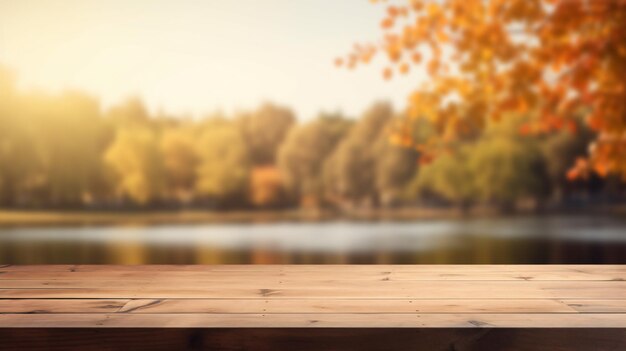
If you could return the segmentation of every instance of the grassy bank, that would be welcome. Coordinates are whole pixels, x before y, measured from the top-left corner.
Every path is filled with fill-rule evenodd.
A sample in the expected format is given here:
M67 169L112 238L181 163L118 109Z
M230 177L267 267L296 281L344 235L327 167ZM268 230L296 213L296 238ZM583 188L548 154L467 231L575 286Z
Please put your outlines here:
M340 212L328 210L296 210L234 211L223 212L215 211L185 210L181 211L135 211L131 212L93 211L62 211L48 210L42 211L0 210L0 227L37 226L82 226L95 225L99 226L116 225L153 225L176 224L229 223L255 223L285 221L298 221L307 222L342 219L349 220L404 220L461 217L465 214L460 211L453 209L433 209L404 208L400 209L388 209L360 210L345 212Z
M465 211L454 208L410 208L378 209L363 209L346 211L293 209L289 210L229 211L186 210L178 211L117 211L59 210L0 210L0 227L43 226L101 226L120 225L137 226L179 224L226 223L256 223L285 221L300 222L310 222L330 220L352 220L361 221L384 220L405 220L459 218L471 216L476 217L489 217L503 215L493 208L475 208ZM517 214L528 215L559 214L577 213L626 216L626 207L614 207L606 208L595 207L591 209L583 209L573 210L555 209L540 212L526 211L518 211Z

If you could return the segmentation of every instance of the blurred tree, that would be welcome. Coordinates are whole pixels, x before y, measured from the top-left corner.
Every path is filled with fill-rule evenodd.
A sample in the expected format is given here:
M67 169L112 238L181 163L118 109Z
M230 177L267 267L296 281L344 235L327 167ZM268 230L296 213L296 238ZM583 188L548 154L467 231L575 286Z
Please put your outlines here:
M192 199L196 180L196 170L199 163L199 159L196 148L197 137L191 127L172 127L164 130L161 140L161 151L163 158L166 188L170 196L179 201L187 202Z
M386 130L387 132L380 136L373 146L373 151L375 159L375 186L383 205L391 205L399 202L402 198L408 184L415 175L417 170L418 152L413 148L403 147L392 143L392 138L390 138L390 132L398 129L398 124L402 122L395 118L388 123Z
M623 77L626 73L626 1L540 0L446 0L438 1L404 0L387 5L387 16L381 23L385 35L379 43L355 45L355 50L344 59L337 59L336 64L350 67L371 61L376 52L385 53L391 65L382 72L387 80L395 73L408 74L411 65L423 65L431 77L410 96L409 118L427 118L434 123L438 137L418 146L423 149L422 156L445 153L449 143L487 125L487 121L498 121L506 112L538 111L541 118L530 121L522 130L529 133L573 128L575 112L587 107L586 123L597 135L589 150L589 162L577 162L572 175L585 176L591 167L602 176L615 171L626 178L626 91ZM463 116L459 110L470 111Z
M297 196L310 199L314 202L319 204L322 199L324 191L323 176L323 166L325 161L333 151L338 143L346 134L352 123L339 114L322 114L316 119L306 124L294 127L290 132L281 146L278 153L278 165L285 178L286 184Z
M575 163L579 156L585 153L589 144L594 139L594 133L588 128L581 121L577 121L577 127L578 133L567 130L562 130L555 133L543 136L541 139L540 147L545 159L546 169L552 191L552 196L557 202L562 200L567 188L575 177L573 176L568 177L568 170L571 170L571 165Z
M156 125L147 110L142 100L137 97L132 97L112 106L105 111L103 121L101 142L107 147L111 145L120 130L138 128L150 128L153 132L157 130Z
M23 116L23 107L25 103L17 92L12 72L0 65L0 206L10 207L18 204L18 200L26 195L40 181L41 161L33 142L33 124Z
M503 123L491 123L481 138L476 141L465 142L458 145L454 150L435 159L429 166L422 168L409 188L412 195L424 197L435 195L464 207L476 202L493 205L503 209L513 209L518 201L528 199L539 199L547 196L549 191L546 163L537 140L522 137L518 133L520 118L510 117Z
M254 206L268 208L284 206L287 202L287 195L283 178L280 171L275 166L257 166L252 169L250 180L250 200Z
M68 92L58 96L37 95L28 97L29 103L28 109L31 120L36 122L36 134L34 140L39 149L43 164L45 176L44 191L48 204L55 206L79 205L91 198L97 187L102 174L101 152L102 152L100 141L102 129L102 121L97 100L84 94L73 92Z
M240 131L232 122L215 118L204 125L196 148L199 159L197 170L196 190L199 196L204 196L220 204L227 203L237 196L242 197L246 192L250 175L250 163L245 141Z
M438 157L427 167L421 167L417 175L408 187L409 195L415 197L423 199L428 199L434 196L439 197L452 203L460 206L466 209L476 198L476 192L473 174L468 162L470 152L469 148L463 147L449 153Z
M595 172L588 173L592 181L566 179L566 170L596 134L577 119L565 130L522 137L520 131L527 132L539 113L532 109L524 113L503 114L500 123L488 119L476 124L467 124L465 132L445 141L439 139L440 120L394 116L389 104L379 103L369 108L357 122L335 114L323 114L310 122L290 128L295 123L290 111L268 104L250 116L234 119L216 115L197 120L160 113L150 116L139 99L131 99L108 110L102 118L97 100L81 93L69 92L55 95L18 91L10 72L0 69L0 206L56 206L100 204L118 196L144 206L163 200L175 202L207 201L220 206L247 206L276 207L297 199L303 204L338 203L388 205L399 203L409 181L408 195L426 198L441 198L456 204L486 203L509 207L521 200L546 196L549 183L557 199L564 188L580 199L594 192L602 196L619 194L623 186L610 181L598 181ZM465 119L478 121L473 115L482 111L464 105L449 110ZM428 152L431 140L442 144L438 158ZM434 161L415 176L417 152L422 162Z
M113 123L115 126L122 127L145 126L150 124L150 116L142 100L138 97L132 97L123 102L112 107L108 110L105 116L109 122Z
M372 144L384 134L385 128L392 118L393 112L391 106L387 103L376 103L365 112L363 116L349 132L345 139L341 141L325 165L324 178L330 192L350 200L354 203L365 201L375 205L378 201L376 189L376 159Z
M493 204L503 209L513 209L517 201L527 199L542 199L548 195L547 176L543 159L538 145L528 140L524 140L504 135L499 135L479 142L471 150L469 165L471 172L472 182L474 183L477 199L489 204Z
M116 187L118 194L128 197L136 203L142 205L146 205L161 198L164 184L163 177L163 166L157 137L151 129L143 127L122 129L117 132L115 139L106 152L103 159L114 175Z
M291 127L295 124L295 118L293 114L289 109L272 104L266 103L253 112L243 115L238 118L238 122L248 149L251 161L253 165L270 165L275 163L277 151Z

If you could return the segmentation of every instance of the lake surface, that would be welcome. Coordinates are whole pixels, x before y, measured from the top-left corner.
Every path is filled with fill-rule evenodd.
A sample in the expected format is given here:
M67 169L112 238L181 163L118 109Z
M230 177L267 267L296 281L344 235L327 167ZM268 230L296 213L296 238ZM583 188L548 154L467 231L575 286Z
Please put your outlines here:
M479 219L359 222L339 221L309 223L287 222L251 224L219 224L136 227L0 228L0 264L272 264L276 263L311 264L333 264L346 263L369 264L458 264L603 263L626 263L626 219L613 217L589 216L552 216Z

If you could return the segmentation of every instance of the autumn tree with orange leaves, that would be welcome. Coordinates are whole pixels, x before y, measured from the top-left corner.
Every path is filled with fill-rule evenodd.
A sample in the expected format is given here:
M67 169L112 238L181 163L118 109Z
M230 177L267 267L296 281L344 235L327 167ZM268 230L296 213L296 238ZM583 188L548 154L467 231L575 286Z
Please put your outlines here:
M383 71L384 79L390 79L397 74L407 74L412 67L424 64L431 79L420 84L408 99L408 119L426 118L435 126L435 137L418 143L411 137L410 122L398 134L399 140L420 150L425 161L447 150L452 142L482 131L487 124L513 114L531 116L520 129L521 134L545 133L563 129L576 130L575 115L584 114L586 123L597 135L588 148L588 154L578 160L569 173L569 177L583 177L592 170L601 175L619 174L626 179L626 0L401 0L372 2L386 3L386 16L381 23L383 35L379 42L357 45L346 58L338 58L335 64L351 68L371 61L376 54L384 54L390 64Z

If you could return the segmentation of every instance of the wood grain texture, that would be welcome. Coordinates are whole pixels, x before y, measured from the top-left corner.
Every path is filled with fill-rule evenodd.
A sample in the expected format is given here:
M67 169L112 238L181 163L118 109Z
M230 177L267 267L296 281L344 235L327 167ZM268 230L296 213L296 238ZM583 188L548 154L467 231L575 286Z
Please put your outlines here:
M626 266L619 265L306 265L128 266L68 265L36 266L20 266L0 265L0 327L31 328L85 327L216 328L547 328L626 328Z
M358 328L559 328L565 325L569 328L587 328L592 326L599 328L626 328L626 314L547 314L543 313L525 314L495 314L491 313L469 314L452 314L448 313L434 314L371 314L367 313L331 314L278 314L274 313L262 314L230 314L208 313L184 314L84 314L77 313L63 314L35 314L0 314L0 327L42 327L46 328L65 327L80 328L88 326L93 327L136 328L140 327L199 328L333 328L348 326Z
M585 309L585 312L603 312L609 307L614 312L626 312L626 307L610 306L605 303L596 306L594 300L579 300L571 306L564 302L550 299L503 300L439 299L428 300L424 299L409 300L393 299L265 299L120 299L116 300L96 299L5 299L0 301L0 313L136 313L141 314L164 313L245 313L253 314L276 313L384 313L481 313L485 311L496 313L578 313L578 309Z

